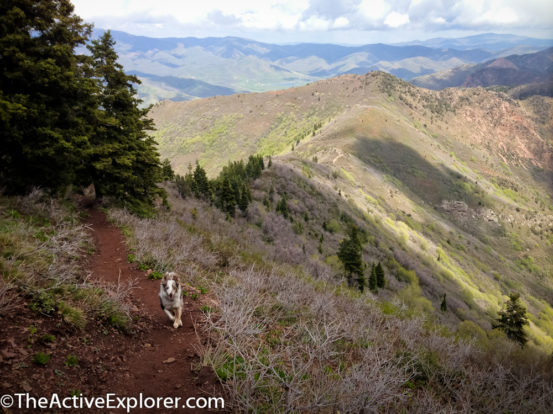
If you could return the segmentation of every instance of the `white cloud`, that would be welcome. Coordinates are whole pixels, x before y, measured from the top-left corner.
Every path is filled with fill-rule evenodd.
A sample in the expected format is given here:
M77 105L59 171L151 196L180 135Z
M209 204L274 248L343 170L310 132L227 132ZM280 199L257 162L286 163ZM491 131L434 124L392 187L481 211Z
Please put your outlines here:
M72 0L78 15L100 27L153 36L212 36L239 35L248 37L248 33L279 33L291 38L309 35L316 41L335 36L337 32L344 32L340 36L347 38L346 33L383 33L393 31L427 33L437 30L476 31L529 32L540 29L546 36L553 37L553 0L232 0L202 0L198 1L182 0Z
M407 14L399 13L395 11L391 11L386 17L384 21L384 24L389 27L393 28L397 28L406 25L410 20L408 15Z
M348 27L350 24L350 22L348 18L342 16L342 17L337 18L333 23L332 26L334 29L339 29Z

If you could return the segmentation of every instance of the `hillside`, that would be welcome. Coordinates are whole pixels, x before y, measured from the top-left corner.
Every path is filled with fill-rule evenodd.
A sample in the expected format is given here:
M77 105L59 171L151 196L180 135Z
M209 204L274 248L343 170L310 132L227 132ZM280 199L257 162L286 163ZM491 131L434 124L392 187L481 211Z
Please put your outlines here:
M419 77L412 79L412 83L418 86L436 90L455 86L468 87L485 87L497 85L502 85L511 87L528 84L536 84L545 85L550 83L553 79L553 47L539 52L521 55L512 55L491 60L475 65L466 65L440 72ZM539 88L533 88L539 92Z
M162 102L151 112L158 129L155 136L163 156L170 158L176 171L183 174L197 158L213 177L227 161L243 158L249 154L280 155L274 160L287 165L307 185L315 185L324 200L338 200L338 208L331 213L323 200L315 203L293 195L291 204L320 216L319 225L334 218L338 211L346 209L358 220L363 221L374 238L365 252L366 260L387 259L387 270L397 275L399 283L389 285L396 294L405 288L405 278L393 263L415 271L424 295L437 310L441 295L446 292L452 311L438 317L451 324L470 319L486 329L510 291L519 290L532 315L530 334L535 345L553 350L553 328L549 317L553 295L551 247L553 218L552 187L552 140L550 120L545 115L552 104L548 97L521 104L500 93L477 89L434 92L419 89L384 73L371 73L365 76L347 75L279 92L218 97L180 103ZM279 185L279 193L295 194L285 178ZM335 242L319 260L331 263Z

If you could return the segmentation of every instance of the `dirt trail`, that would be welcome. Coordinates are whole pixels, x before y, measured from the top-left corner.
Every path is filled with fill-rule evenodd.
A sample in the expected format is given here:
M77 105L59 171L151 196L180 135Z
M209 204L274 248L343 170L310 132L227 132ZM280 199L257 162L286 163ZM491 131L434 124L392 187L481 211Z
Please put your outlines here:
M194 330L193 319L200 316L199 303L192 301L185 301L182 320L183 326L175 330L160 307L158 295L160 282L148 279L143 271L138 270L135 264L128 263L128 249L120 230L107 221L103 212L92 209L88 221L92 230L96 246L96 254L91 258L90 267L92 277L114 284L135 280L135 287L132 291L132 302L145 321L145 329L139 333L129 348L120 350L113 358L119 359L118 369L111 372L104 388L121 396L138 397L141 392L146 397L181 397L181 404L189 397L205 397L209 396L222 397L222 392L212 371L207 368L197 370L199 359L197 352L198 338ZM188 408L185 412L196 412ZM180 410L167 410L172 413ZM154 410L159 413L164 410Z

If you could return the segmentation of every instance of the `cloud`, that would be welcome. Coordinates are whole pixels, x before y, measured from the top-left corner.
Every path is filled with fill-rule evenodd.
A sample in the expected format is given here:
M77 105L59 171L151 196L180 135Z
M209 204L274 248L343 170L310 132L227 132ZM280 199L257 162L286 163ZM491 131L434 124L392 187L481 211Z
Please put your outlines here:
M209 0L193 1L171 0L73 0L77 13L87 20L95 22L97 26L129 31L138 34L163 36L218 35L254 32L285 33L289 36L311 33L315 39L327 36L332 32L356 33L365 32L416 31L420 33L449 30L462 31L528 31L532 29L539 29L553 37L553 1L549 0L264 0Z
M386 17L384 21L384 24L392 28L397 28L406 25L410 20L408 14L395 12L396 11L391 11Z

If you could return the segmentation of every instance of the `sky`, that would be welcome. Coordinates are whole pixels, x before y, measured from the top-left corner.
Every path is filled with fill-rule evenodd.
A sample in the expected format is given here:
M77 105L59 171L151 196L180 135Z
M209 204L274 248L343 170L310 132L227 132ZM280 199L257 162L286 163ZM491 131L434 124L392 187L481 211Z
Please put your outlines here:
M79 0L73 0L76 14L99 28L125 31L132 34L153 37L208 37L237 36L272 43L289 43L308 42L350 44L385 43L405 42L440 37L460 37L489 32L504 33L543 38L553 38L553 0L278 0Z

